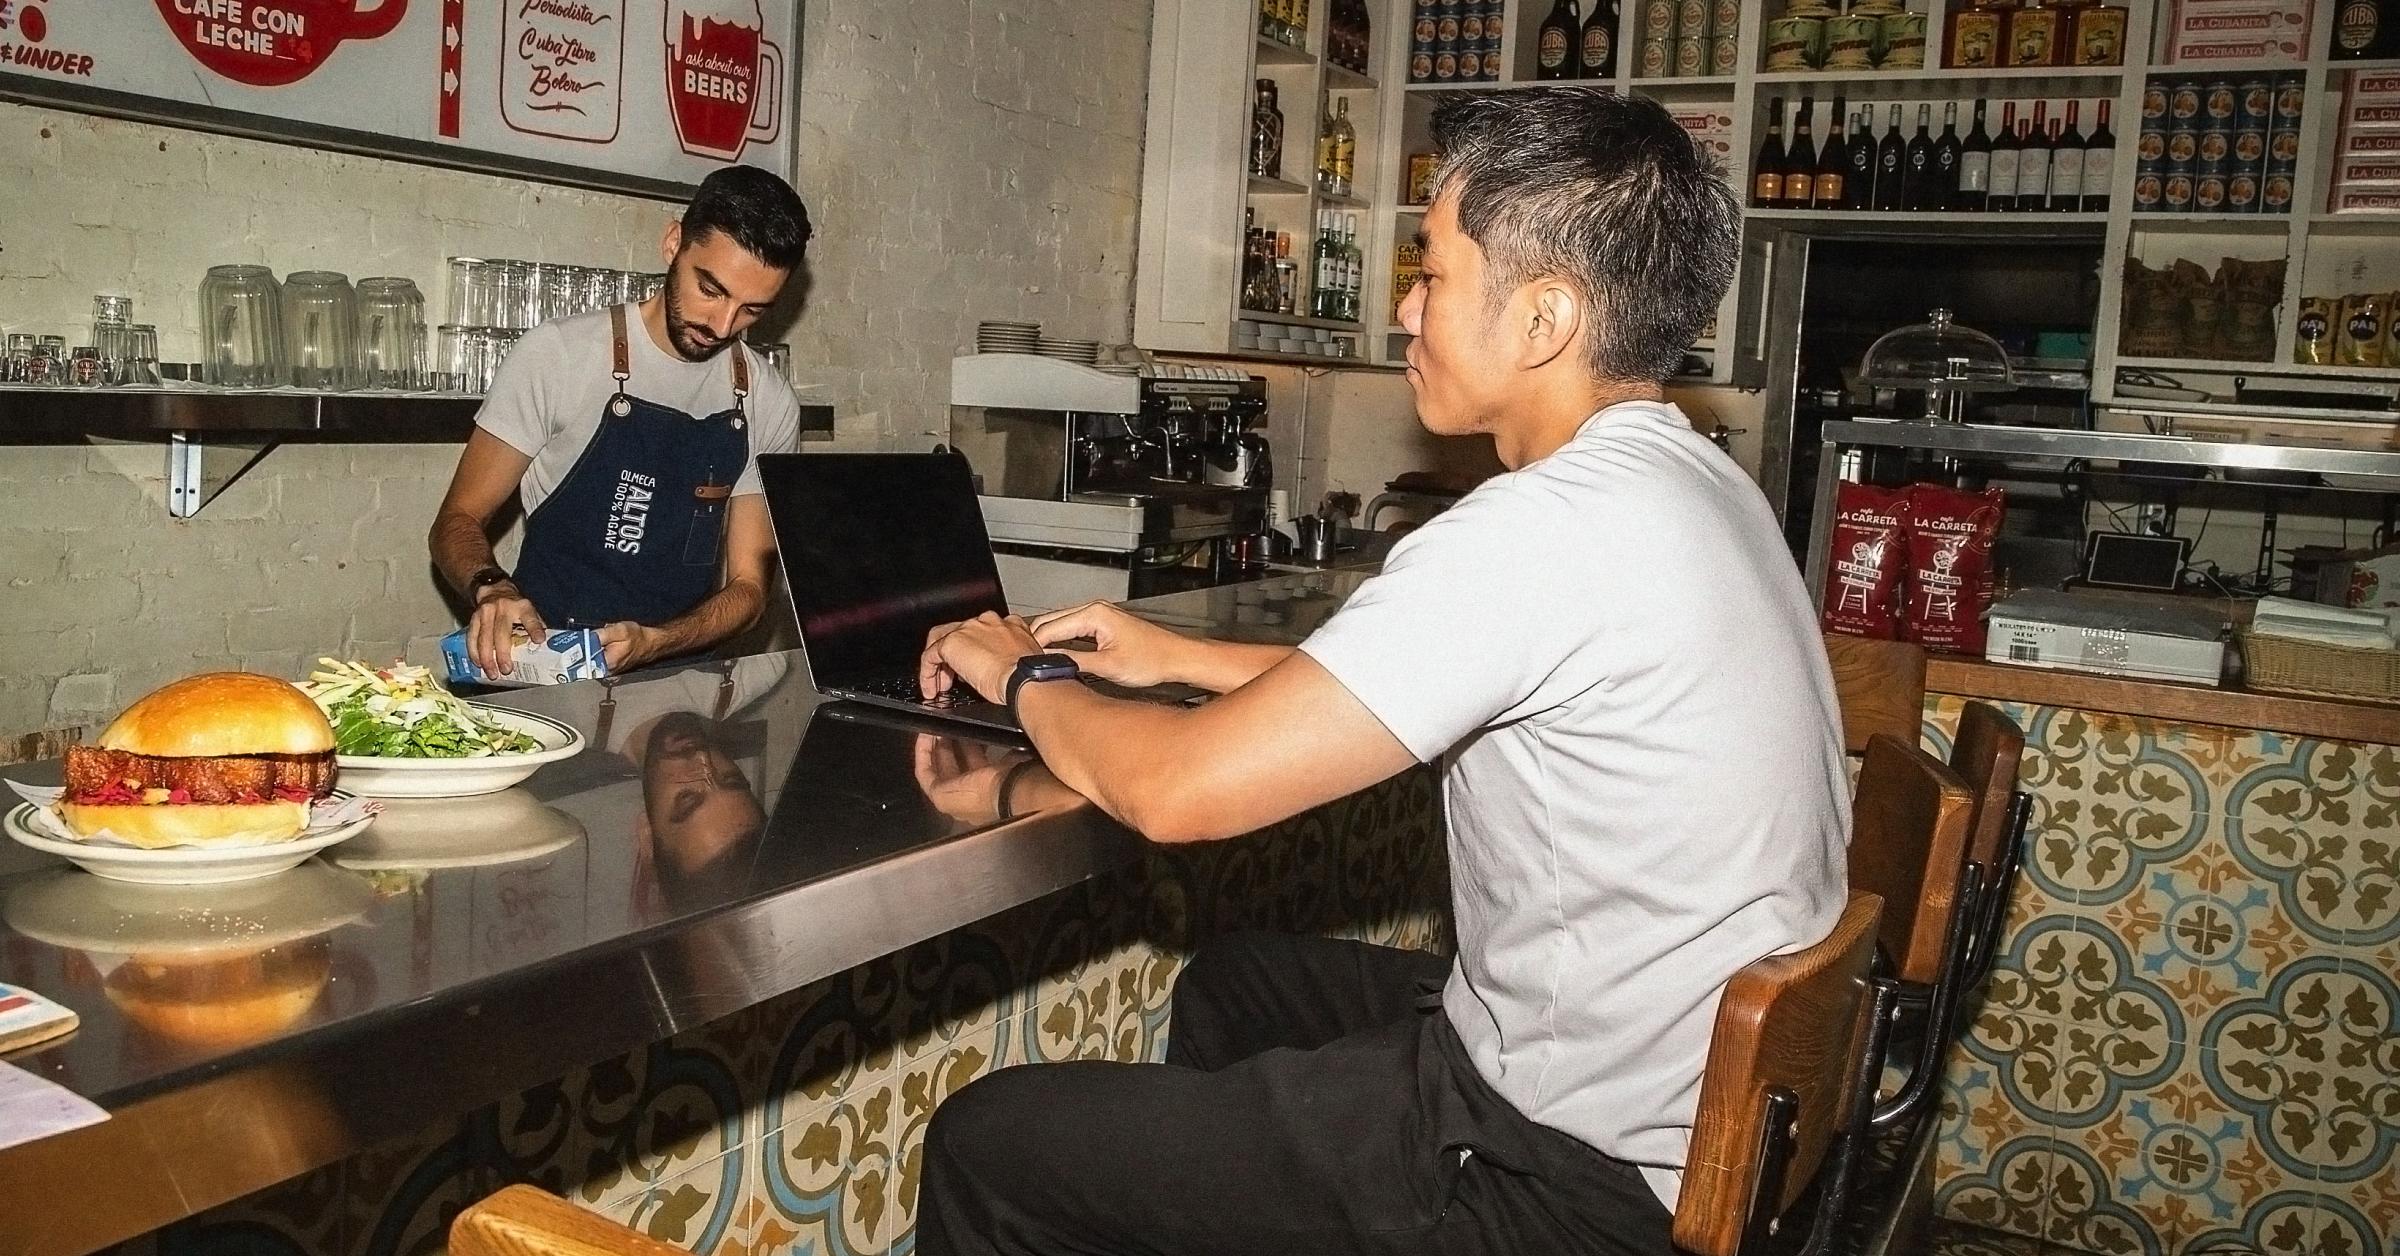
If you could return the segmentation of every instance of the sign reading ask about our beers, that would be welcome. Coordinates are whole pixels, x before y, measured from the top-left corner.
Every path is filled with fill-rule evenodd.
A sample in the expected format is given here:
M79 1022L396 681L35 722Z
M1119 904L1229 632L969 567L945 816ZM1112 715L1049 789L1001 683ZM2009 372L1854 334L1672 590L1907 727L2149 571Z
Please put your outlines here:
M484 169L525 171L564 181L670 195L727 163L751 164L788 176L799 0L0 0L0 96Z

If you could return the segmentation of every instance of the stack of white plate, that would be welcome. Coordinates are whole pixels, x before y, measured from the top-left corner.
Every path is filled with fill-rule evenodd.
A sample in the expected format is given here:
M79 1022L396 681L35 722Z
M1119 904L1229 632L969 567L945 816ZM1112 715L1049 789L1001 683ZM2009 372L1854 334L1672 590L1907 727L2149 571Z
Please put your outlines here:
M1006 353L1033 354L1041 340L1039 323L1006 321L985 321L978 324L976 339L978 353Z
M1039 337L1034 350L1038 355L1089 366L1096 364L1099 353L1099 345L1096 341L1055 339L1046 337Z
M1098 364L1097 369L1105 373L1129 377L1140 376L1143 372L1143 365L1139 362L1114 362Z

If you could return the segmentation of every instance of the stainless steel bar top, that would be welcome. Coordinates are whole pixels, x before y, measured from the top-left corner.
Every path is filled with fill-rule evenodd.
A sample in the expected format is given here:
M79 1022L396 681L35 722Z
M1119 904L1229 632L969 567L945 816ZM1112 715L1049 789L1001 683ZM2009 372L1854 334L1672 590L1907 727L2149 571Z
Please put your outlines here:
M11 1055L8 1062L101 1103L110 1121L0 1152L0 1256L78 1256L908 946L1128 863L1139 841L1086 802L1070 798L1004 822L940 786L940 775L1023 752L1010 743L823 700L794 652L502 695L494 700L574 723L590 748L499 795L390 803L369 830L288 874L209 888L112 883L7 841L0 848L0 977L70 1005L82 1019L73 1035ZM1296 642L1334 610L1364 576L1334 571L1154 598L1133 609L1186 632L1251 641ZM0 769L15 780L55 783L57 763Z

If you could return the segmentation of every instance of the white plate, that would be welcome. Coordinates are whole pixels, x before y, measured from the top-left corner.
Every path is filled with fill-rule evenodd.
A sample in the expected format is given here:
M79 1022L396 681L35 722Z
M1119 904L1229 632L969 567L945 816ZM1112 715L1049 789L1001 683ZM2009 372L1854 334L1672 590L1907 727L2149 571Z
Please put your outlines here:
M360 871L415 870L482 866L527 860L558 851L586 835L582 823L518 788L467 799L439 800L395 800L387 802L373 829L331 856L340 866Z
M281 842L233 847L184 847L148 849L53 839L32 826L36 805L22 802L0 819L0 830L24 846L67 859L95 875L118 881L162 885L197 885L247 880L272 875L293 868L317 853L360 832L373 822L371 816L325 832Z
M520 783L542 765L572 757L583 749L586 741L577 729L546 717L502 707L472 704L480 715L503 726L533 736L543 748L534 752L461 759L337 755L338 783L343 790L363 796L382 798L455 798L493 793Z

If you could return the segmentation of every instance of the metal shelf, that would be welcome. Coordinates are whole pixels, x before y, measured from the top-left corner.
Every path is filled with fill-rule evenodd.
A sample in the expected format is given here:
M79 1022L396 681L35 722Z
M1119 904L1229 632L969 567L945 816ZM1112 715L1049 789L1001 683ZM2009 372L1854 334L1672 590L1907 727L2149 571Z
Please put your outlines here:
M1248 177L1248 191L1254 195L1301 196L1310 194L1313 190L1309 185L1277 178L1253 175Z
M1304 50L1295 48L1260 33L1257 37L1256 63L1261 66L1294 66L1303 67L1316 65L1316 57Z

